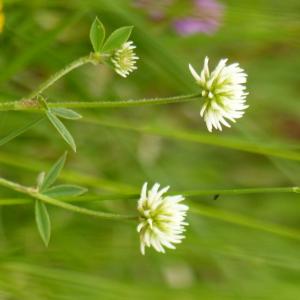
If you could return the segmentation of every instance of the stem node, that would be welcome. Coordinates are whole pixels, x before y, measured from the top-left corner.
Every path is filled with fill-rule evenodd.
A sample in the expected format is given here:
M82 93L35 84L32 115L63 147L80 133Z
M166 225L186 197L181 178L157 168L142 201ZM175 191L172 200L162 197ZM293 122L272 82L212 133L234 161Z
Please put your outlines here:
M32 99L25 98L17 102L16 103L16 109L23 110L40 109L41 107L40 103L37 99L37 97Z

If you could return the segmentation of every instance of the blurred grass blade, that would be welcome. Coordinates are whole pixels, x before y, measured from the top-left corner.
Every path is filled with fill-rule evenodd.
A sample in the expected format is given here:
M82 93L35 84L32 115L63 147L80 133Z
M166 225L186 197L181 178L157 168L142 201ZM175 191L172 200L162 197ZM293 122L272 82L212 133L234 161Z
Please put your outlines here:
M198 215L207 217L231 223L237 225L248 227L254 229L271 233L277 235L297 240L300 240L300 231L290 228L275 224L271 224L248 217L237 213L233 213L212 207L198 204L190 203L191 212Z
M43 241L46 246L48 246L50 240L51 230L51 225L49 216L46 205L37 199L35 202L35 218L38 230Z
M43 191L44 191L52 185L56 180L64 166L66 159L67 153L66 151L52 167L48 173L46 175L43 181L40 185L40 190Z
M17 129L12 131L6 136L4 138L0 139L0 146L2 146L7 143L9 142L20 135L24 133L35 126L36 125L41 122L44 118L45 117L43 117L29 123L23 127Z
M103 51L105 52L109 52L121 47L128 39L130 37L133 27L134 26L127 26L119 28L112 33L107 39L103 47Z
M52 107L51 112L57 116L65 119L76 120L81 119L82 117L82 116L73 110L65 108L53 108Z
M291 160L300 161L300 152L289 150L285 148L281 149L265 144L260 144L242 140L236 138L219 136L203 133L198 133L180 129L172 129L156 127L145 125L131 124L128 122L117 120L103 120L86 117L80 121L92 124L96 124L107 127L138 132L148 134L152 134L176 140L197 143L219 147L225 148L257 154L276 157Z
M97 189L101 189L120 193L137 192L135 186L99 177L92 175L90 175L76 171L70 171L62 170L61 174L61 178L69 182L80 185L93 187ZM26 170L28 172L33 172L35 173L41 170L49 169L51 167L49 165L41 162L36 159L30 159L19 156L21 155L10 153L0 152L0 162L3 164L20 169Z
M28 198L29 199L21 198L1 198L0 201L0 206L4 206L17 205L21 205L28 204L32 203L32 199Z
M29 40L27 48L23 45L22 49L14 59L11 59L10 63L3 68L0 74L0 82L4 81L10 78L29 64L32 60L36 58L39 53L44 53L49 50L49 46L53 45L53 41L66 29L76 22L83 15L84 11L79 11L78 13L72 14L67 18L62 18L62 20L54 29L50 31L46 34L45 32L41 33L41 36ZM13 28L10 30L13 35ZM16 38L20 38L19 36Z
M71 134L67 129L63 123L50 111L49 110L45 112L48 118L53 125L60 134L64 140L68 143L74 152L76 152L76 145L74 139Z
M54 186L50 188L43 191L43 194L47 195L47 196L55 198L64 197L74 197L79 196L87 192L89 190L85 188L80 186L74 185L69 185L65 184L67 185L60 185Z

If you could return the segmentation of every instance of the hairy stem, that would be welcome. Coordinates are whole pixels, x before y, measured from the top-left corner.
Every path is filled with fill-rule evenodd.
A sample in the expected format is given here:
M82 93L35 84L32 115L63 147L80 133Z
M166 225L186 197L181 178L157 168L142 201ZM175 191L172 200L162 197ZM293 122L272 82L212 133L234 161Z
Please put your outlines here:
M251 194L290 193L300 193L300 187L277 187L271 188L260 188L222 189L214 189L191 191L177 191L170 194L175 195L180 194L188 198L194 199L192 198L199 196L212 196L231 195L235 196L238 195ZM113 201L132 200L136 201L139 197L139 192L137 188L137 192L127 193L122 194L118 193L99 195L93 196L82 196L79 198L67 198L63 201L72 202L72 201L79 202L77 201L83 202L104 201L108 200ZM30 203L30 199L18 198L0 198L0 206L5 205L28 204Z
M48 196L40 193L37 189L23 186L19 184L5 179L0 177L0 185L13 190L27 195L31 197L42 201L49 204L63 208L70 211L96 217L108 219L117 219L121 220L137 219L137 217L135 216L122 215L116 214L97 211L92 210L85 208L76 206L69 203L63 202Z
M99 108L111 107L122 107L139 106L143 105L164 104L169 104L174 103L192 101L190 100L196 99L200 97L199 92L194 94L182 95L169 97L159 98L147 98L134 100L130 99L131 100L111 101L93 101L87 102L89 101L71 102L62 102L50 103L48 107L56 107L77 108L94 108L101 107Z
M153 98L132 100L110 101L80 101L58 102L51 102L46 105L50 108L98 108L127 107L147 105L162 104L168 104L188 101L195 100L200 97L200 93L195 93L197 94L192 94L160 98ZM33 111L43 111L44 107L36 100L28 99L24 99L19 101L6 102L0 103L0 111L7 111L11 110L20 111L28 110Z
M300 187L273 187L268 188L263 187L265 188L253 188L231 189L217 189L205 190L191 191L183 193L184 195L188 197L204 195L240 195L245 194L276 193L300 193Z
M27 99L33 99L39 95L52 85L57 81L68 73L77 68L81 66L86 64L91 63L95 64L100 63L100 56L98 59L95 55L91 54L91 55L86 56L78 59L72 62L54 74L47 80L41 84L38 88L33 91L28 95Z

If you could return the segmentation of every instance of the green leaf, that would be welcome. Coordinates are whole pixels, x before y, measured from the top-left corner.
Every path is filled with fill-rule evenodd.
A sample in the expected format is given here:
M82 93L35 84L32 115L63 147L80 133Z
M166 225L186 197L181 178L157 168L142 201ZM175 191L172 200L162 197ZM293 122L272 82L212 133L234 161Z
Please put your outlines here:
M44 191L43 190L43 194L47 195L47 196L55 198L64 197L74 197L79 196L87 192L88 190L85 188L80 186L74 185L69 185L65 184L67 185L60 185L54 186Z
M65 152L52 167L49 172L48 172L44 178L42 183L40 186L40 191L43 191L50 187L56 180L59 175L61 171L64 166L66 160L67 152Z
M76 152L76 145L74 140L71 134L67 129L63 123L49 110L45 112L47 116L50 121L60 134L64 140L68 143L74 152Z
M38 174L36 182L37 182L37 189L40 190L41 190L42 187L45 179L45 174L46 176L45 172L42 172Z
M76 112L70 109L64 108L51 108L51 112L57 116L58 116L65 119L77 120L82 118L82 116Z
M106 52L109 52L121 47L129 38L131 34L133 27L134 26L125 26L127 27L122 27L116 30L109 36L104 45L102 50Z
M100 52L105 36L105 29L101 21L96 17L90 29L90 40L92 44L93 48L95 52Z
M51 230L51 225L49 215L47 209L47 208L44 203L43 204L40 200L36 200L35 203L35 218L38 230L41 237L45 245L48 246L50 240Z

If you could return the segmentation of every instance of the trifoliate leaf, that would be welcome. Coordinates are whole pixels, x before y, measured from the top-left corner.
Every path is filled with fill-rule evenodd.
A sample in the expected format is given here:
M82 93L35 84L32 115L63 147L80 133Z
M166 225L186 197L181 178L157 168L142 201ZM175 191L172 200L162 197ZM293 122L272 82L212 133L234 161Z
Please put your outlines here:
M68 143L74 152L76 152L76 145L74 139L71 134L67 129L63 123L56 117L54 113L51 112L51 110L47 110L46 113L47 116L50 121L60 134L64 140Z
M94 52L100 52L105 36L105 29L101 21L96 17L90 29L90 40L94 50Z
M125 26L127 27L123 27L119 28L116 30L109 36L104 44L102 51L107 52L109 52L121 47L129 38L131 34L133 27L134 26Z
M67 185L60 185L54 186L44 191L43 190L43 194L47 195L47 196L55 198L64 197L74 197L79 196L87 192L88 190L85 188L80 186L74 185L69 185L65 184Z
M70 109L64 108L51 108L52 113L55 114L55 115L65 119L77 120L82 118L82 116L76 112Z
M50 240L51 230L51 225L49 215L47 209L47 208L44 203L43 204L40 200L36 200L35 203L35 218L38 230L41 237L45 245L48 246Z
M50 187L56 180L64 166L66 160L67 152L65 152L51 168L44 178L42 183L40 186L40 191L44 191Z

